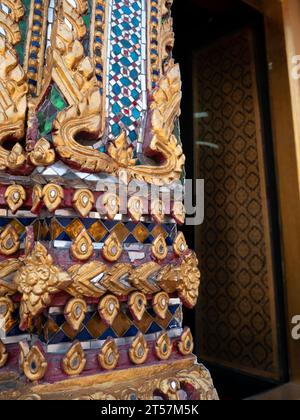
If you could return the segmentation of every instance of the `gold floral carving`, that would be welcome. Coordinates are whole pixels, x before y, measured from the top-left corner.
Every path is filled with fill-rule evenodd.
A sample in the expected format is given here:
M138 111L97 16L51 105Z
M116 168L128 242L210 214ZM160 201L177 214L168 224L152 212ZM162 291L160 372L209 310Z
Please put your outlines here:
M84 320L88 309L85 300L77 298L74 298L69 301L65 307L64 312L65 318L67 322L75 332L78 332Z
M39 347L35 345L30 349L27 343L21 341L20 346L20 351L21 349L20 358L20 363L22 370L23 368L24 373L28 380L32 382L41 380L45 375L48 365L46 360L44 356Z
M154 296L152 304L154 312L155 312L160 319L166 319L170 299L168 294L164 292L160 292Z
M139 322L141 321L144 315L146 310L147 300L146 296L143 293L139 292L135 292L130 295L130 296L128 300L128 306L133 317Z
M41 138L36 144L33 150L33 151L30 152L29 156L32 164L36 166L48 166L54 163L55 159L55 151L51 148L50 144L45 138Z
M4 367L7 362L8 358L8 354L5 346L1 340L0 338L0 368Z
M110 143L109 147L108 148L108 154L122 167L126 168L129 166L135 165L136 161L137 160L133 158L133 147L128 145L127 139L126 138L126 134L123 132L114 143Z
M168 255L168 249L164 236L161 234L153 241L151 249L152 251L152 255L159 261L161 261L165 259Z
M140 365L145 363L147 359L149 354L149 350L146 339L142 333L139 333L133 341L129 350L129 357L132 363L136 365Z
M107 295L101 299L99 303L98 308L99 314L103 321L109 326L111 326L114 322L118 314L120 309L120 305L119 301L115 296L111 295Z
M86 261L92 256L94 251L93 244L93 243L86 229L83 229L81 232L74 241L71 246L70 249L71 254L73 258L78 260L79 261Z
M111 262L116 262L121 257L122 253L122 246L116 234L112 233L106 240L103 247L102 252L103 257L108 261Z
M179 232L176 237L173 244L173 248L174 252L177 256L182 256L186 251L187 253L188 248L184 235L182 232Z
M0 254L7 256L10 256L14 254L19 250L20 246L19 236L18 235L15 229L10 225L8 225L0 235Z
M119 360L120 356L117 345L113 339L109 338L108 338L102 347L100 352L98 356L99 365L104 369L107 370L112 370L116 368Z
M23 264L16 274L14 281L22 297L21 301L23 306L23 317L22 321L26 323L28 314L33 317L36 316L51 303L51 295L63 290L71 283L71 278L69 274L55 265L53 259L44 246L40 243L36 243L31 254L27 255L24 260Z
M84 217L88 216L94 205L95 199L94 201L94 196L91 191L90 191L86 189L80 189L75 191L72 201L75 208L82 217Z
M82 347L80 342L75 342L65 356L62 361L62 368L66 375L73 376L81 374L85 367L87 361Z
M24 188L22 186L18 185L11 185L6 189L5 194L5 199L8 206L12 212L12 213L16 213L17 210L23 205L25 200L26 200L26 192Z
M172 353L172 343L167 333L161 333L155 344L155 352L158 359L163 360L168 360L170 357Z
M178 343L178 348L180 352L183 356L187 356L191 354L192 354L194 347L193 338L191 332L189 328L185 328L185 329Z
M42 192L44 203L47 208L51 213L55 211L61 204L62 201L64 197L64 192L62 187L58 185L54 184L47 184L43 189L43 194Z

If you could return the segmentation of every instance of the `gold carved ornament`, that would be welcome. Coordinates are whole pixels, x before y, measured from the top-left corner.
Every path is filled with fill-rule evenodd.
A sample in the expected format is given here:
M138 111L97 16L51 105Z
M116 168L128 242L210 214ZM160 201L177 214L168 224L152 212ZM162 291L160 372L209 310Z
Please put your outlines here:
M49 211L49 212L53 213L61 204L64 197L64 191L62 187L58 185L54 184L48 184L43 188L42 195L45 205Z
M132 363L136 365L141 365L145 363L147 359L149 354L149 350L146 339L142 333L138 333L138 334L133 341L129 350L129 357Z
M4 261L0 262L0 296L3 297L7 296L11 296L17 293L17 286L13 281L14 278L17 272L21 267L23 262L17 259L9 259Z
M103 194L102 194L99 199L96 207L101 209L101 214L103 214L107 216L109 220L114 220L115 216L118 214L120 206L120 199L115 193L107 192Z
M85 217L89 214L93 207L95 202L93 193L90 191L86 189L78 189L80 190L76 190L73 196L72 202L74 207L79 214L83 217Z
M154 296L152 303L153 309L156 314L159 318L163 320L166 319L167 314L169 305L170 299L168 294L164 292L160 292Z
M39 347L40 346L35 345L30 349L27 343L23 342L19 342L20 350L20 365L27 379L33 382L43 379L46 373L48 365L44 355Z
M71 347L64 357L62 361L62 368L64 372L66 375L73 376L80 375L83 371L86 365L87 360L86 359L82 346L80 342L75 342Z
M4 333L6 330L6 326L9 321L11 321L12 315L14 311L14 305L12 301L9 297L0 297L0 328Z
M19 208L23 206L25 199L26 201L26 192L24 188L22 186L18 185L11 185L6 189L5 194L5 199L8 206L14 215L14 213L16 213Z
M29 319L36 316L51 303L51 295L66 289L68 285L72 282L70 275L55 265L53 259L44 246L40 243L36 243L32 252L28 255L25 258L22 265L17 272L14 278L14 282L22 296L21 301L21 324L25 329Z
M40 138L35 145L33 150L29 153L29 157L31 162L34 166L42 166L46 167L52 165L55 161L55 152L51 147L50 143L44 138Z
M120 356L119 351L117 345L113 339L109 338L108 338L102 347L98 356L98 359L100 367L106 370L112 370L116 368L117 367Z
M186 242L185 238L182 232L179 232L176 237L173 244L173 248L175 255L179 257L183 255L184 253L188 251L188 246Z
M14 48L21 40L21 34L18 22L24 15L24 8L21 1L17 0L16 2L7 1L7 6L10 10L10 14L6 14L3 10L0 10L0 27L5 35L0 34L0 88L1 92L0 99L0 170L10 169L11 170L17 170L26 163L26 155L19 141L22 140L25 134L25 120L27 105L27 96L28 87L25 74L23 68L20 66L17 54ZM15 143L12 149L8 150L3 147L7 139L12 139Z
M156 355L159 360L168 360L170 357L172 353L173 346L171 341L167 333L165 332L166 333L161 333L155 344L155 351Z
M71 246L70 249L71 256L75 259L79 261L86 261L91 258L94 252L93 243L86 229L83 229L74 241Z
M161 261L162 261L167 258L168 254L168 248L164 237L161 233L153 242L151 248L152 255L156 260Z
M144 213L144 204L142 198L136 196L132 196L128 201L127 207L128 213L132 220L137 223L138 222L140 221Z
M1 232L0 237L0 254L4 255L5 256L10 256L16 253L20 248L20 242L19 237L16 231L13 226L9 225Z
M182 202L176 201L175 203L174 201L171 211L171 215L175 220L177 224L183 225L185 222L186 214L186 210L184 205Z
M74 298L69 301L65 307L64 311L64 315L67 322L75 332L79 332L80 329L83 321L84 321L86 314L88 310L85 300L77 298Z
M129 297L128 302L128 306L131 313L134 319L139 322L141 321L145 313L147 304L147 300L146 296L142 293L140 292L133 292Z
M33 188L32 193L32 205L31 212L34 214L38 214L39 211L43 204L42 200L43 198L43 189L40 185L36 184Z
M184 356L192 355L194 347L193 338L191 332L189 328L185 328L185 329L178 343L178 349L180 353Z
M112 295L107 295L101 299L99 303L98 308L99 314L101 318L108 326L112 326L120 310L120 304L118 298Z
M104 259L112 263L118 261L122 254L122 246L116 234L112 233L106 240L103 247L102 251L102 255Z

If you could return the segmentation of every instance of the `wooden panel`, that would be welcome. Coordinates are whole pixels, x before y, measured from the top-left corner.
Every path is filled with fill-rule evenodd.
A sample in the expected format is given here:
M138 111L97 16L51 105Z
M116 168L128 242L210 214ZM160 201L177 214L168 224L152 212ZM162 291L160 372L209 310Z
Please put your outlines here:
M202 50L195 55L194 65L195 109L195 132L198 143L196 156L198 177L205 179L205 221L196 236L198 240L197 246L203 274L201 296L198 311L200 322L198 326L199 345L201 358L219 365L236 369L242 372L276 379L280 377L275 306L274 279L266 186L261 119L258 101L251 31L245 30L235 35L222 39L213 45ZM203 142L212 146L200 146Z

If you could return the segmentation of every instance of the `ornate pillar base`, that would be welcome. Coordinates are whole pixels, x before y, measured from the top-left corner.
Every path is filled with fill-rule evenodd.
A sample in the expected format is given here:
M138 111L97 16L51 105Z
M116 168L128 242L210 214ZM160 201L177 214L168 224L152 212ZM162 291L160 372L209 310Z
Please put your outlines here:
M188 358L176 361L159 363L149 366L136 367L124 370L113 371L86 377L76 377L53 384L45 384L41 385L27 384L14 373L7 372L0 375L0 400L126 400L217 400L218 396L209 373L203 365L197 365L195 357Z

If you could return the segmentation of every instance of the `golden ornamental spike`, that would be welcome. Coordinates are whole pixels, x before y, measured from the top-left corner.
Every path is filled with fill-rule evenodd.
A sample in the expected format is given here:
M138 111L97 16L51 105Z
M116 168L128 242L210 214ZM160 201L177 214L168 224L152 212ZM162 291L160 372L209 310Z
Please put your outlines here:
M151 203L151 214L154 221L154 222L159 223L163 223L164 221L165 213L166 211L164 203L163 204L162 200L156 199L158 200L153 200Z
M85 300L77 298L74 298L69 301L65 307L64 312L65 318L67 322L74 331L77 332L80 330L82 323L84 320L88 309Z
M26 199L26 193L25 188L19 185L10 185L6 190L5 195L5 199L8 206L14 215L14 213L16 213L19 208L21 208L24 203Z
M116 368L120 357L120 354L117 345L113 339L109 338L108 338L102 347L98 356L98 359L100 367L106 370L112 370Z
M120 308L120 304L118 298L113 295L105 295L100 301L98 308L99 314L103 321L109 326L111 326L114 322L119 312Z
M172 347L173 349L172 343L168 335L168 333L164 332L159 336L155 344L155 351L156 355L159 360L168 360L170 357L172 353Z
M161 261L165 259L168 255L168 249L164 236L161 234L153 241L151 249L153 257L158 260Z
M184 234L181 232L179 232L176 237L174 241L173 246L174 253L178 256L182 256L188 250L188 246L185 239Z
M106 240L104 244L102 251L103 258L110 262L114 262L118 261L122 254L122 247L116 234L112 233Z
M64 193L62 187L55 184L47 184L43 189L43 197L44 203L48 210L52 213L60 206L64 197Z
M178 347L179 351L183 356L187 356L193 353L194 345L193 338L191 332L189 328L185 328L185 329L178 343Z
M83 229L76 239L75 239L70 248L71 256L75 259L79 261L86 261L92 257L94 250L92 241L88 233L85 229Z
M72 201L73 205L76 210L82 217L86 217L91 211L93 207L95 202L93 193L90 191L86 189L80 189L75 191Z
M47 370L48 365L46 360L43 354L37 345L34 345L30 350L27 343L22 342L18 345L20 345L20 365L25 375L29 381L34 382L43 379Z
M140 365L145 363L147 359L149 354L149 350L146 339L142 333L139 333L133 341L129 351L129 357L132 363L137 364L135 365Z
M172 207L171 214L172 216L178 224L183 225L185 222L186 215L186 211L185 207L183 203L179 201L176 202L175 201Z
M85 367L87 361L81 344L80 342L75 342L66 354L62 361L62 368L65 374L69 375L70 376L74 376L78 375L82 373Z
M168 294L164 292L160 292L154 296L152 304L153 305L153 309L156 314L159 318L165 320L168 312L169 303L170 299Z
M134 292L129 296L128 305L131 313L135 320L139 322L141 321L145 313L147 304L147 299L145 295L143 293L139 292Z
M7 256L10 256L16 253L20 248L20 244L19 237L15 229L10 225L8 225L3 231L0 236L0 254Z

